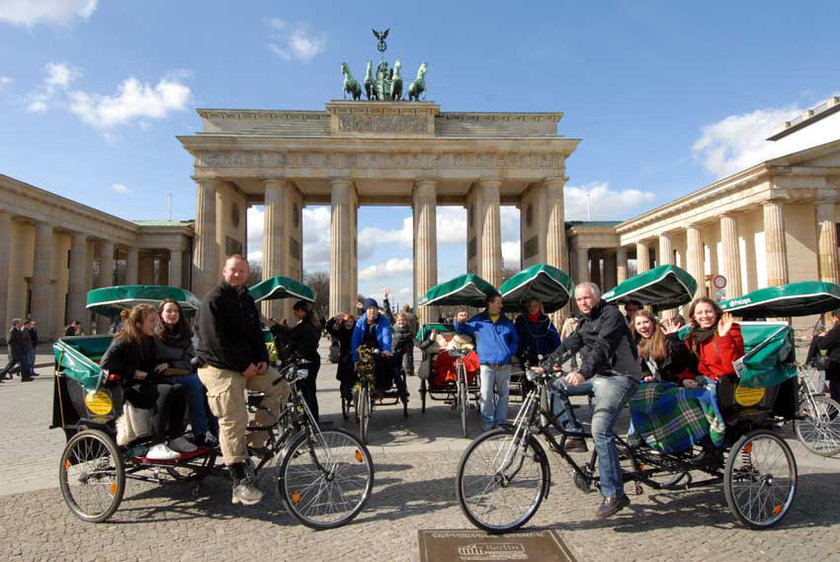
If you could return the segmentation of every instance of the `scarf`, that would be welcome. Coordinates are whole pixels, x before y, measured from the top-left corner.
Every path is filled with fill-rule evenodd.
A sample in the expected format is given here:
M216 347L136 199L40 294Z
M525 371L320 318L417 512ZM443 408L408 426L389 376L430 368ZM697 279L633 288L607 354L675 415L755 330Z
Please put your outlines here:
M717 323L709 328L703 328L699 327L693 330L692 337L697 344L702 344L707 342L714 338L714 336L717 330Z
M539 320L541 315L540 311L535 314L528 314L527 317L529 321L533 323L537 323Z

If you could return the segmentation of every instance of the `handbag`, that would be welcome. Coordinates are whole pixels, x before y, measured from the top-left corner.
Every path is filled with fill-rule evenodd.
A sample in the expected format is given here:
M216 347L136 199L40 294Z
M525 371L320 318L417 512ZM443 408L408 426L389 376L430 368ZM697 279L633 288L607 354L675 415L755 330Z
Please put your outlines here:
M338 339L332 339L329 349L329 354L328 358L331 363L335 364L339 363L340 359L341 352L340 343Z
M816 368L821 371L826 371L829 367L831 363L831 359L826 355L818 354L814 356L813 362Z

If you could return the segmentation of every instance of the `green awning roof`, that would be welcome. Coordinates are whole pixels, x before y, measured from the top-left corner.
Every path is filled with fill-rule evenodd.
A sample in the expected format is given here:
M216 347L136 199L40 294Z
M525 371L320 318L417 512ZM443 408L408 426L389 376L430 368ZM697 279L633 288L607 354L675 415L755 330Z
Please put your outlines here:
M742 318L777 318L805 316L824 313L840 308L840 286L829 282L802 282L760 289L739 297L726 300L720 304L722 309Z
M282 276L273 276L255 285L248 290L256 302L268 300L291 298L313 302L315 301L315 293L311 288L298 281Z
M535 298L541 301L545 312L550 313L563 308L569 301L573 293L574 285L570 277L564 272L551 266L543 264L536 264L521 271L503 283L500 289L505 310L511 312L521 312L526 302L531 298Z
M466 274L430 288L424 296L419 299L418 306L425 306L435 305L442 306L460 306L483 307L487 296L499 293L491 284L477 275L471 274Z
M186 289L168 286L148 285L124 285L95 289L88 292L86 308L98 314L110 317L117 317L123 309L127 309L140 304L150 304L156 307L163 299L172 299L178 302L184 313L192 313L200 307L200 300Z
M691 301L697 288L697 282L689 273L678 267L671 265L663 265L633 277L623 282L610 291L604 294L602 298L608 302L618 303L633 300L639 301L644 305L650 305L659 310L665 310L678 307Z

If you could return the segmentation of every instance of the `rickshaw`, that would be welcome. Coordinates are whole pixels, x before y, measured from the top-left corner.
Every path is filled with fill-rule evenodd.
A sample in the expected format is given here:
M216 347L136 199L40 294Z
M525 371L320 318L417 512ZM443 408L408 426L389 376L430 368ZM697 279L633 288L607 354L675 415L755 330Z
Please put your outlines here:
M824 282L800 282L785 285L765 288L720 303L722 309L740 317L749 319L801 317L822 314L840 308L840 285ZM840 453L840 404L823 394L822 373L812 365L802 365L799 369L799 390L800 416L793 422L796 436L808 450L819 455L829 457Z
M63 428L67 438L60 464L60 487L66 504L73 514L87 522L107 521L120 505L128 479L164 484L177 481L191 483L194 496L199 493L202 480L209 475L224 476L225 470L215 462L219 453L217 448L200 447L172 462L146 459L142 439L118 446L116 423L123 411L123 392L115 374L102 371L97 363L110 344L111 336L64 337L54 344L55 378L52 428ZM373 463L367 448L352 435L341 430L320 430L298 388L298 383L308 375L295 356L288 356L277 366L281 376L291 384L292 396L277 421L269 426L248 425L249 431L267 431L266 448L270 454L262 457L253 470L258 477L269 461L276 457L275 476L276 489L289 513L302 524L317 529L338 527L346 524L360 512L371 493L373 481ZM193 313L200 302L186 290L169 287L129 286L109 288L124 298L101 299L102 292L89 295L89 309L110 311L171 297L180 301L186 312ZM249 409L253 410L256 402L248 398ZM267 293L278 299L278 291Z
M474 407L478 411L479 385L477 380L470 381L463 359L471 352L467 349L457 349L453 347L446 350L455 360L456 377L454 381L443 379L432 374L426 379L421 379L420 393L421 397L421 412L425 413L427 397L433 400L442 401L452 404L452 409L458 410L461 422L462 436L468 437L468 411L470 407L469 396L473 395ZM432 287L418 302L418 306L458 306L478 308L483 307L487 297L498 292L491 284L477 275L467 273ZM455 335L454 327L437 324L422 326L417 335L418 343L424 342L434 328L449 342Z
M637 438L631 447L630 439L615 436L625 483L632 483L632 491L640 495L644 485L656 490L678 490L723 483L726 502L736 519L749 529L771 528L784 518L793 503L797 485L797 467L792 451L778 431L779 427L795 419L797 408L796 369L792 328L783 323L746 322L741 325L746 353L736 364L737 378L713 386L722 432L718 434L726 457L723 467L712 461L697 465L694 447L671 450ZM537 384L528 394L514 422L479 436L464 452L458 467L456 493L464 514L476 527L492 533L502 533L517 529L529 521L549 492L551 482L548 456L537 435L541 435L549 448L563 459L571 469L573 484L583 492L593 492L598 484L597 453L593 450L588 461L579 464L565 448L566 438L592 438L589 431L575 432L564 429L551 409L544 406L551 381L562 373L528 371L527 377ZM603 296L613 302L621 298L634 299L663 309L687 302L696 284L689 274L672 266L664 266L628 280ZM656 286L662 287L665 305L656 302ZM665 385L641 385L636 397L646 388ZM704 476L695 482L697 471ZM576 416L573 409L567 415Z
M642 273L626 280L601 296L604 301L615 304L622 304L632 300L651 306L656 311L673 309L690 302L697 289L697 282L688 272L674 265L663 265Z

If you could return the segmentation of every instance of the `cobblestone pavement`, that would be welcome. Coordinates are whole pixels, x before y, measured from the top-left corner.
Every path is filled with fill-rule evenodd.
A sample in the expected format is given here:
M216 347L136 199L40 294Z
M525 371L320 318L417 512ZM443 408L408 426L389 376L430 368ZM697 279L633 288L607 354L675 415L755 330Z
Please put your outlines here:
M31 383L9 382L0 385L0 526L0 560L228 560L233 559L312 560L418 560L417 529L470 528L456 503L454 478L460 453L470 441L460 438L457 413L441 402L420 413L417 378L410 379L412 401L408 419L396 405L374 410L370 442L376 469L375 489L367 507L352 524L339 529L316 533L298 524L286 514L273 492L270 475L260 483L269 496L259 507L231 506L229 483L210 477L196 499L184 485L158 486L129 480L124 501L109 523L94 525L81 522L69 513L57 487L58 461L64 442L62 431L47 429L51 411L52 386L51 365L39 369L41 376ZM799 489L793 509L780 527L764 532L748 531L737 525L727 508L721 485L678 492L647 492L631 498L631 506L605 522L591 517L599 501L597 494L583 494L573 486L563 463L552 457L552 486L550 495L527 528L556 528L579 560L597 561L652 560L840 560L840 459L821 459L792 442L800 469ZM333 367L326 364L319 376L323 418L343 427ZM46 347L38 363L51 362Z

